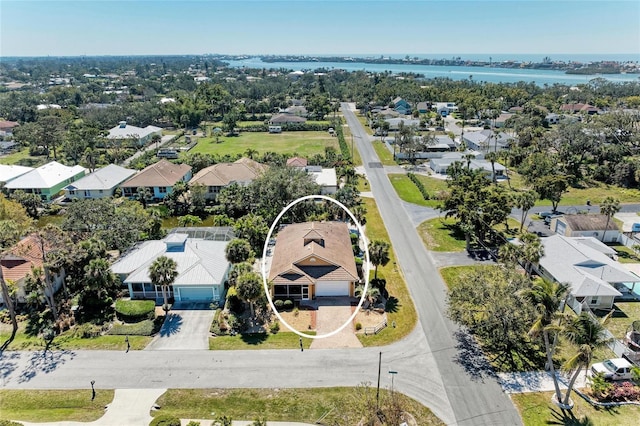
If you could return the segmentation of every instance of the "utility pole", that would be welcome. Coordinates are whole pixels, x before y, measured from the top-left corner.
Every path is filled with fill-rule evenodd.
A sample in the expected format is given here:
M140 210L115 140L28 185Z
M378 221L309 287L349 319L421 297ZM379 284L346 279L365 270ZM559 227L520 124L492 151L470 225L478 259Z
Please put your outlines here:
M381 366L381 358L382 352L379 352L379 362L378 375L377 386L376 401L376 405L378 411L379 409L379 394L380 386Z

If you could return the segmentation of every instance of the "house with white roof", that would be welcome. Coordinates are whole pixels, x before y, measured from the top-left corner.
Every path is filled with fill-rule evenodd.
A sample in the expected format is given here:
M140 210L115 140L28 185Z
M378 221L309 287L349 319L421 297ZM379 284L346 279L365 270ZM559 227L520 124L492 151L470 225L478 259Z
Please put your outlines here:
M616 297L622 296L622 292L628 292L626 283L632 284L640 281L639 277L629 271L612 258L617 253L594 237L568 237L560 235L553 236L540 239L544 248L544 255L534 269L541 276L559 282L569 283L570 289L570 297L578 302L587 304L591 309L611 309Z
M134 140L138 146L143 146L150 143L154 135L162 136L162 129L158 127L149 125L144 128L126 124L126 121L121 121L117 126L109 130L108 139L113 140Z
M448 168L454 163L459 161L465 168L468 161L469 161L469 168L473 170L482 170L487 173L488 178L493 179L494 169L496 179L506 179L506 167L495 161L492 168L491 162L484 159L483 154L475 151L468 151L466 152L446 152L439 158L431 158L429 161L429 166L436 174L447 174ZM470 154L474 156L474 158L467 160L465 157L466 154Z
M8 182L30 171L35 170L31 167L22 166L16 165L8 165L0 164L0 189Z
M161 287L152 282L149 276L149 267L159 256L166 256L176 261L178 273L173 284L169 289L168 297L177 301L189 301L210 302L222 300L224 293L224 284L227 279L230 265L225 256L225 251L228 241L214 241L201 238L192 238L186 233L177 232L170 234L162 240L155 240L142 242L124 255L111 266L112 272L119 276L123 283L128 288L131 299L149 299L154 300L159 304L163 303L163 296Z
M463 136L463 140L467 148L471 150L482 151L480 152L498 151L508 149L514 138L503 132L500 132L496 134L490 129L485 129L480 131L465 132Z
M136 173L136 170L127 169L114 164L109 165L81 178L64 188L66 199L98 199L113 196L115 190L118 186Z
M313 177L315 181L321 188L321 194L324 195L335 194L338 188L338 183L337 176L335 168L323 168L320 166L307 166L306 169L307 173Z
M5 190L9 193L19 190L29 193L37 194L45 201L50 201L58 195L62 191L64 187L77 180L85 175L85 169L80 166L66 166L54 161L46 164L19 176L5 184Z

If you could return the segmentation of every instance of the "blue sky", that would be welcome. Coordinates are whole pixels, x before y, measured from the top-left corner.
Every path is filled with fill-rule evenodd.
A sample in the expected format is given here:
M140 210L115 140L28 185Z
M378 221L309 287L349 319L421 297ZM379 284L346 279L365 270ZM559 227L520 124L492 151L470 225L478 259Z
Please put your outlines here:
M399 1L383 0L354 1L350 0L229 1L215 0L187 1L64 1L0 0L0 56L190 54L216 53L237 54L344 54L532 53L552 55L556 53L631 53L640 56L640 2L634 0L610 1L571 0L448 1L414 0Z

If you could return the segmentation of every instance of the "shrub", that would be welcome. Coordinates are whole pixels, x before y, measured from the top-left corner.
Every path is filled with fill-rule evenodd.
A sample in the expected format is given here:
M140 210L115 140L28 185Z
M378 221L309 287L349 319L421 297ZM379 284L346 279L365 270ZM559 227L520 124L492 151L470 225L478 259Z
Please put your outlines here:
M357 331L358 331L362 329L362 324L359 322L358 321L355 325L356 332Z
M102 332L102 327L91 323L85 323L77 326L71 331L71 335L75 338L91 338L98 337Z
M296 306L293 310L294 316L298 317L297 316L299 315L299 308L297 307Z
M1 420L0 418L0 426L23 426L23 423L21 423L9 420Z
M200 422L196 421L192 421L194 420L190 421L187 425L188 426L200 426L201 424Z
M272 334L276 334L280 329L279 323L277 320L270 325L270 331Z
M180 419L171 415L163 414L156 417L150 422L149 426L181 426L181 422Z
M155 317L155 302L152 300L128 300L120 299L116 301L115 307L117 316L120 320L127 322L137 322L145 320L153 320Z
M283 308L284 302L283 300L279 299L274 302L275 307L279 310Z
M129 324L115 324L109 331L109 335L126 335L149 336L153 335L154 333L158 331L162 324L164 317L157 317L154 321L150 320L146 320L135 323Z
M288 311L292 309L294 305L292 300L291 300L288 299L283 302L283 308Z
M407 175L412 182L414 183L421 193L424 200L428 200L431 198L430 197L426 189L422 183L416 176L414 173L407 173Z

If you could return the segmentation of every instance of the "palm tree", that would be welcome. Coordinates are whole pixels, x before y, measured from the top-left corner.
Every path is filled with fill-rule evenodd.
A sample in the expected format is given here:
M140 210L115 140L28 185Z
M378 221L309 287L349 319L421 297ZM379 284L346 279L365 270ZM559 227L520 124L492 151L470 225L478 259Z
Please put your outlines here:
M377 274L378 266L384 266L390 261L389 252L390 245L385 241L378 240L374 240L369 243L369 254L371 263L375 266L374 279L377 279Z
M473 159L475 159L475 155L468 153L464 155L463 156L463 157L466 161L466 166L468 171L470 168L470 164Z
M514 197L515 206L522 211L521 216L520 227L519 231L521 234L528 211L534 206L537 199L539 195L534 191L524 191L522 192L517 192Z
M250 148L247 148L244 153L245 156L253 160L256 155L258 154L258 151L254 149Z
M369 285L365 294L365 298L369 303L372 307L378 299L382 295L379 289L370 285ZM356 297L361 297L364 291L364 286L358 286L355 290Z
M176 261L166 256L160 256L149 266L149 275L153 284L161 286L164 301L163 308L165 311L165 315L168 310L168 301L167 297L169 286L171 286L175 280L178 274Z
M506 265L511 266L515 265L519 260L522 256L522 252L519 246L508 242L501 246L498 252L498 257L501 262Z
M497 185L497 179L495 173L495 164L497 160L498 156L496 152L488 152L485 156L486 160L490 161L492 169L492 182Z
M612 216L616 213L620 211L620 205L619 200L609 196L610 197L606 197L600 205L600 210L601 214L603 214L607 216L606 224L601 241L604 242L605 237L609 222Z
M522 253L525 263L525 267L530 277L533 271L533 265L539 262L539 261L544 255L544 247L541 242L539 237L535 234L527 232L520 235L520 240L523 244L522 249Z
M591 363L592 357L595 350L605 347L611 340L604 325L608 320L614 311L613 311L600 320L594 319L584 311L570 322L564 332L569 341L578 347L577 353L563 364L563 369L568 371L575 370L570 380L566 394L563 403L568 407L570 403L570 394L581 369L583 365L587 370Z
M557 401L561 401L562 397L553 362L553 353L555 349L556 336L560 329L560 320L562 316L558 309L568 294L569 286L564 283L560 283L542 278L536 281L531 288L525 289L522 293L527 300L535 305L538 315L529 332L529 335L535 338L542 333L546 351L547 359L547 366L552 376ZM554 342L551 344L549 337L550 331L554 336Z

